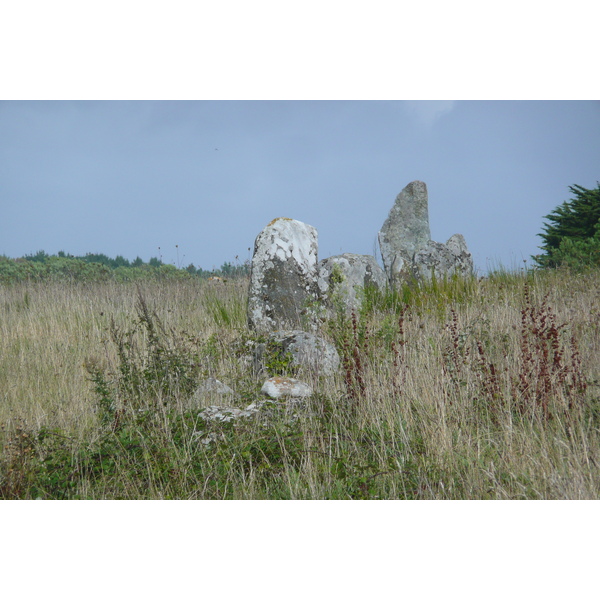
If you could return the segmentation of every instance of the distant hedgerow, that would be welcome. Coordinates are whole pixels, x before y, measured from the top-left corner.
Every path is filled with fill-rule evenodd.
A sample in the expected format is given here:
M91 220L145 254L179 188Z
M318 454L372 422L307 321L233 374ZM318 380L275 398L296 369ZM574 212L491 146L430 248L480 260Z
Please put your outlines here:
M8 284L26 281L33 282L55 281L60 282L102 282L111 280L121 282L148 280L178 280L196 277L204 279L214 276L225 278L247 277L251 268L248 263L233 265L227 261L219 269L211 271L198 268L191 264L184 268L179 268L171 264L166 264L157 258L152 258L146 263L139 257L132 262L119 255L114 260L105 255L89 253L83 256L73 256L61 251L56 255L50 255L42 250L22 258L13 259L0 255L0 283Z

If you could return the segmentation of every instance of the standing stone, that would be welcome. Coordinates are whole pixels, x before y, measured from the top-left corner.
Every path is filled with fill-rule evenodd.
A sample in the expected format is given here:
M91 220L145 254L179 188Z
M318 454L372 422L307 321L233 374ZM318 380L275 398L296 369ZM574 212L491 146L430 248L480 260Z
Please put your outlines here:
M339 369L340 357L334 345L323 338L308 332L297 330L288 331L281 330L268 335L268 344L258 344L254 351L254 359L253 364L256 371L260 372L266 368L266 363L269 359L268 352L275 352L281 356L289 355L291 360L291 366L298 367L318 374L331 375Z
M267 225L256 239L251 267L251 276L248 305L248 324L251 329L265 332L272 331L285 327L295 328L310 319L310 307L317 299L317 264L318 246L316 229L310 225L288 218L278 218Z
M471 253L468 251L464 237L460 234L455 234L444 244L432 241L429 242L425 248L416 253L414 260L414 269L418 278L422 280L430 281L434 275L437 278L450 277L456 274L458 275L467 276L473 273L473 262Z
M341 255L330 257L319 262L318 269L318 284L320 296L327 307L331 309L341 306L346 313L359 310L363 299L362 293L365 288L372 287L382 290L387 287L387 277L373 256L346 253Z
M407 185L397 197L395 203L381 229L378 237L384 265L390 283L395 284L411 280L414 276L412 267L415 254L425 247L431 239L428 212L428 197L426 183L419 181L413 181Z
M386 273L391 284L396 286L413 281L430 281L433 276L440 278L456 275L467 276L473 274L473 260L462 234L455 234L444 244L431 240L428 216L428 197L425 182L415 181L404 188L397 198L379 234L379 240Z

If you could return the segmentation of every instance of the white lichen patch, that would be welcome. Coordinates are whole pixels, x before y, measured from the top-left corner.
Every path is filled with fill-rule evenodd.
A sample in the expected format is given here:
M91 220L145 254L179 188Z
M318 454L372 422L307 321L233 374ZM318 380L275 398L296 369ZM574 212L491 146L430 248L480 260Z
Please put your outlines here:
M318 250L318 235L315 228L307 224L292 219L280 218L271 222L258 236L255 245L255 255L252 262L258 261L269 267L274 259L281 262L292 260L298 265L303 272L307 272L316 266Z

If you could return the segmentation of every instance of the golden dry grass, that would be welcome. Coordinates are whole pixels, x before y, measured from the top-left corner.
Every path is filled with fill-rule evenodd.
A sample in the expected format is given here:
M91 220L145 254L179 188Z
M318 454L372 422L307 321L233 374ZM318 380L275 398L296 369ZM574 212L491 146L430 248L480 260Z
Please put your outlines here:
M598 498L600 494L600 404L597 385L600 378L600 277L594 273L576 276L555 272L533 275L502 275L473 281L466 285L451 283L413 293L404 317L379 303L361 321L360 342L353 342L351 322L337 328L325 323L323 333L333 339L342 334L360 349L360 364L348 362L337 376L323 378L307 371L299 374L315 388L310 414L298 423L293 449L284 434L275 429L271 442L248 430L246 442L260 439L262 456L259 469L252 445L250 465L233 461L208 497L209 477L194 497L288 498ZM97 400L86 364L115 368L118 360L109 333L111 320L123 330L135 322L137 289L132 284L101 283L73 285L46 284L5 286L0 291L0 422L7 426L24 421L33 432L43 426L56 427L83 441L98 429ZM194 337L202 353L203 375L217 377L238 391L240 408L259 392L261 382L239 358L239 349L250 335L245 326L246 282L216 284L192 280L170 283L143 283L141 293L167 329ZM522 382L527 352L524 348L523 311L527 308L525 285L529 288L529 305L559 326L555 350L564 368L583 374L588 388L577 391L569 378L561 384L559 371L548 377L550 416L535 406L537 396L529 398L531 411L519 409L526 395ZM133 482L127 492L106 489L103 497L147 497L148 489ZM170 496L157 480L150 497ZM207 457L215 471L223 454ZM363 388L352 388L350 381L359 374ZM80 484L79 496L91 494L87 483Z
M74 431L93 420L95 398L85 363L91 360L104 364L115 360L114 350L107 342L111 318L119 327L128 327L136 318L135 306L138 288L133 284L101 283L67 285L55 283L51 284L23 284L2 287L0 306L0 387L3 399L0 405L0 422L22 417L36 426L52 424ZM229 335L218 324L218 317L205 307L214 307L214 299L220 301L238 320L233 326L240 324L240 311L243 306L244 287L237 283L229 283L227 287L191 280L185 282L140 284L140 291L148 297L164 325L207 339L217 332L224 341Z

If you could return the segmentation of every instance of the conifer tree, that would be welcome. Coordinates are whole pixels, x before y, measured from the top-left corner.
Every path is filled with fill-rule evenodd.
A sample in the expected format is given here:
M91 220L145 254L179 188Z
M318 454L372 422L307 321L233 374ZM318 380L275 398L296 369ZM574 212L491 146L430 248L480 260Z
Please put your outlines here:
M543 268L556 267L565 263L574 266L581 260L589 265L600 265L600 256L597 251L600 247L600 230L597 226L600 222L600 185L598 181L596 189L587 189L578 185L568 186L574 196L570 201L566 201L545 217L549 222L543 225L544 233L537 234L544 240L544 244L540 247L545 253L533 257L536 263Z

